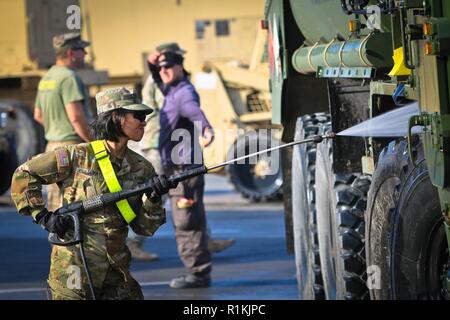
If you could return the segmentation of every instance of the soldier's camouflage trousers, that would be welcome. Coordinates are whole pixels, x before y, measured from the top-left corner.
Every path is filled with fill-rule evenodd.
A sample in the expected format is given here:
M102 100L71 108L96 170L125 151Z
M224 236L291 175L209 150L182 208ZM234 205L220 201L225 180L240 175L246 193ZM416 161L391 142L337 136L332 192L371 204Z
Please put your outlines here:
M93 284L96 297L99 300L143 300L143 295L140 286L136 280L129 274L130 253L128 249L113 256L109 255L100 255L88 245L84 244L86 259ZM49 299L56 300L81 300L92 299L86 272L84 268L79 250L79 245L65 247L59 246L52 246L51 264L48 282L48 287Z

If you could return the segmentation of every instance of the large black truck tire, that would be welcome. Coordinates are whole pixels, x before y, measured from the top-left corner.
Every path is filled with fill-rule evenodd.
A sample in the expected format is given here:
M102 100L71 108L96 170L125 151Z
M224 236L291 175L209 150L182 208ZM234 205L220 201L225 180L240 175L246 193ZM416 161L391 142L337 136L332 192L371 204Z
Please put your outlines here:
M0 100L0 110L4 110L4 115L7 119L1 119L8 122L1 130L0 145L0 162L2 165L0 172L2 178L0 182L0 195L9 190L12 175L17 166L25 162L32 156L44 151L45 145L44 132L42 127L33 119L33 115L26 105L14 100Z
M14 107L16 115L16 119L17 125L15 133L16 138L17 158L19 164L21 164L28 160L30 157L35 155L44 151L45 145L43 134L43 130L41 126L35 121L31 112L26 106L17 103Z
M370 184L370 177L359 174L336 174L333 170L333 153L331 139L317 145L316 166L316 194L317 226L321 266L325 295L327 299L367 299L369 295L366 283L366 271L364 241L365 224L364 219L364 212L366 208L366 197ZM324 126L325 133L330 130L330 125Z
M296 268L296 272L300 299L311 300L319 300L324 299L323 283L320 268L320 260L317 233L315 199L315 178L316 144L314 143L296 145L293 150L292 163L292 183L291 187L292 193L292 210L293 226L294 248ZM295 140L301 140L317 134L321 130L321 126L330 120L330 116L322 112L310 115L306 115L297 119L295 131Z
M417 143L412 152L418 166L414 168L409 155L406 141L401 140L391 142L381 153L374 174L368 197L366 241L369 282L371 299L442 299L449 298L445 283L448 254L448 249L437 189L431 184L421 145Z
M241 193L244 197L256 202L263 201L278 200L282 198L282 193L283 177L281 165L281 157L277 157L273 163L270 162L270 153L268 158L266 155L259 155L255 164L254 158L245 160L245 163L235 163L227 166L226 171L231 182L236 190ZM231 147L227 155L228 160L274 146L281 144L278 140L266 133L252 131L243 135L239 136L235 142ZM275 151L277 155L280 155L280 151Z
M0 106L13 109L14 119L10 120L14 122L14 128L9 132L7 134L14 137L14 142L18 163L21 164L28 160L30 157L35 155L44 151L45 147L45 141L43 128L35 121L32 113L26 105L14 100L0 100Z
M14 172L18 165L17 159L14 148L11 148L8 142L4 137L0 137L0 164L1 162L0 173L1 178L0 181L0 196L4 193L9 189L11 181L12 176Z
M0 172L0 196L9 189L12 176L14 171L18 167L14 132L16 125L15 121L16 115L14 111L11 107L0 102Z

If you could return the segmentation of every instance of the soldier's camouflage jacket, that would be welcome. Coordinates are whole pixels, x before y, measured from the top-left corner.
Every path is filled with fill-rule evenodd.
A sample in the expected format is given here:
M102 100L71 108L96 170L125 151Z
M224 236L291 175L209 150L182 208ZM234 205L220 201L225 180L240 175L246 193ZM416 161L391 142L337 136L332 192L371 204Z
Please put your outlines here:
M13 176L11 190L11 195L20 214L34 216L45 207L41 191L43 184L57 183L63 196L63 204L85 199L108 192L108 190L90 144L85 143L64 147L36 156L19 167ZM110 205L103 210L82 216L81 221L85 252L96 291L106 298L139 298L140 289L133 288L138 284L129 274L130 254L125 242L128 231L127 224L115 205ZM52 292L63 298L84 299L89 291L82 262L77 247L53 246L52 250L49 283ZM130 189L149 180L155 173L151 163L127 148L125 158L121 161L110 156L117 177L123 189ZM129 225L138 234L148 236L153 234L166 220L165 211L160 205L138 197L127 199L137 216ZM78 270L81 270L81 284L76 279Z

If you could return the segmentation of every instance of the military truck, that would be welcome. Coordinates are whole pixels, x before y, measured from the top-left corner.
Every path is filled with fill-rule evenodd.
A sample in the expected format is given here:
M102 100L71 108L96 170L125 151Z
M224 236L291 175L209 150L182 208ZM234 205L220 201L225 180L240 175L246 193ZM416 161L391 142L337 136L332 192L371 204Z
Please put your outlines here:
M284 195L288 249L295 254L299 294L301 299L448 299L450 290L449 237L449 124L449 98L450 2L441 0L302 0L267 0L262 27L268 30L272 103L272 121L284 127L282 141L286 142L332 131L337 133L372 118L417 102L421 112L411 117L408 123L396 123L402 133L393 135L391 128L384 128L387 134L376 136L367 134L362 137L338 137L320 144L299 146L283 154ZM421 133L412 135L412 127L422 127Z
M69 12L75 15L80 1L66 0L22 0L18 1L0 1L0 10L1 14L0 25L0 94L0 141L0 161L6 165L1 167L0 194L8 190L13 170L20 164L24 162L31 156L43 151L45 147L45 141L42 127L35 122L33 118L34 101L39 81L42 76L55 60L55 56L52 45L52 37L57 34L79 30L68 29L67 20L70 16ZM88 87L104 84L108 81L108 72L94 70L92 66L92 54L87 56L88 62L86 68L78 72ZM74 7L75 11L67 10Z

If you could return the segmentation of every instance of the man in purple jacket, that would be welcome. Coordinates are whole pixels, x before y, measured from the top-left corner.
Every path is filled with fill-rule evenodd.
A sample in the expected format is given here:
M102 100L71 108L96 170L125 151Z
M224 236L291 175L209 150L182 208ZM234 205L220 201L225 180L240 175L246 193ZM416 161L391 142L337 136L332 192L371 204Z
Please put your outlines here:
M199 96L188 78L188 74L183 67L183 56L175 52L169 51L161 53L156 53L149 58L149 67L155 81L159 86L165 97L163 106L160 112L160 125L159 148L163 170L168 175L187 170L192 167L203 164L202 150L198 139L199 135L203 138L203 147L210 145L214 139L212 127L201 110ZM204 176L199 176L180 183L177 188L172 190L169 194L171 200L173 221L178 251L181 259L186 269L186 274L178 278L173 279L169 285L173 288L184 288L207 287L211 285L211 256L208 246L207 224L203 200L204 188Z

